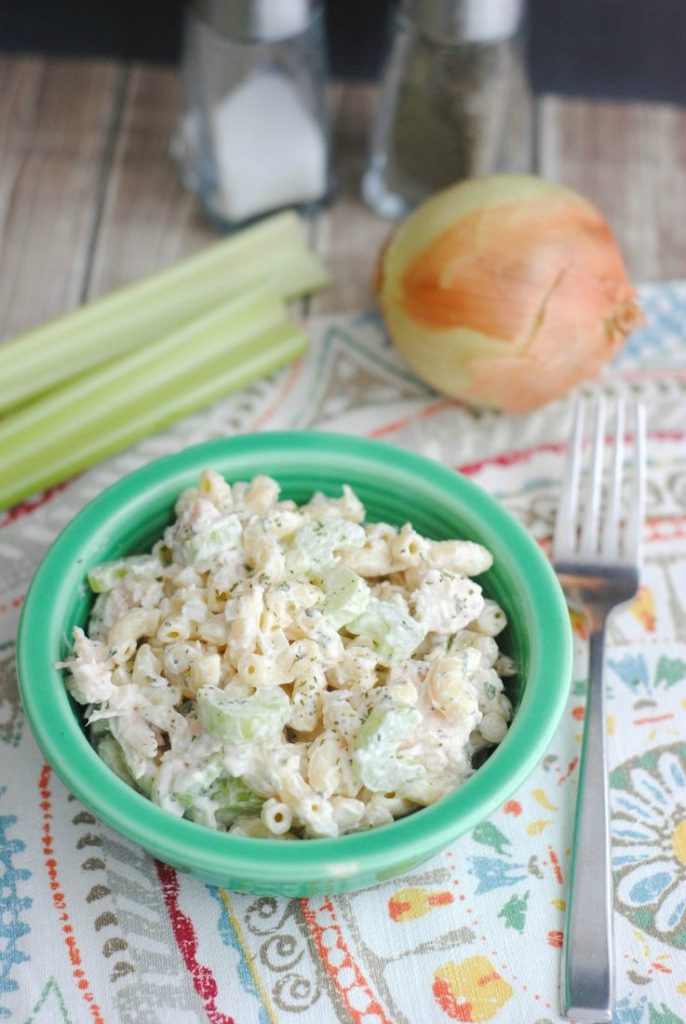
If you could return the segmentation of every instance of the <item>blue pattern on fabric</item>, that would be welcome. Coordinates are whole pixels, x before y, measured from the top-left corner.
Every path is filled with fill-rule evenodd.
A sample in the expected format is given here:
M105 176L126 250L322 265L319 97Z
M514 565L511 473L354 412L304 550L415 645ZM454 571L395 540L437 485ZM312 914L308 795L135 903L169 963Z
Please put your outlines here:
M15 967L30 958L19 948L18 941L29 933L30 927L26 922L21 920L21 916L32 904L32 898L19 896L18 885L31 877L31 873L28 869L15 867L13 862L16 854L22 852L27 845L19 839L9 839L6 831L16 824L16 816L10 816L0 816L0 998L5 994L16 991L18 987L17 981L11 976ZM11 1011L0 1003L0 1019L9 1019ZM6 787L0 787L0 797L6 792Z
M527 878L527 870L525 865L512 863L499 858L476 856L468 858L472 866L469 870L469 874L476 876L479 882L476 892L476 896L496 888L515 885Z

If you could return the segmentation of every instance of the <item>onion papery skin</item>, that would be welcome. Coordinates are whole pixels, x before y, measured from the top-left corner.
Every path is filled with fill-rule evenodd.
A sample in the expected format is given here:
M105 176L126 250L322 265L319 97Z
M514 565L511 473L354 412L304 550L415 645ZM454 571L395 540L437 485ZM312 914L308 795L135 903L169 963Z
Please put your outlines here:
M381 255L376 290L391 339L421 379L442 392L472 405L523 414L567 393L580 381L595 377L602 366L618 352L628 334L644 322L615 237L601 213L578 194L531 175L496 175L464 181L432 197L415 210L398 229Z

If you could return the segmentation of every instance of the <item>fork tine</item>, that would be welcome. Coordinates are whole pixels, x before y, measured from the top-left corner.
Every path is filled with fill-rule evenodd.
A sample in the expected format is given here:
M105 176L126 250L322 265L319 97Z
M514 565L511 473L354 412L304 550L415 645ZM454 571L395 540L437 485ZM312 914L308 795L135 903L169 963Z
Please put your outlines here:
M553 542L553 560L558 562L570 557L574 550L576 537L576 512L578 505L585 412L585 401L579 397L575 407L572 434L567 448L563 481L563 489L557 512Z
M602 396L598 396L595 415L592 458L588 487L588 498L581 528L580 549L583 554L592 556L597 553L598 541L598 530L603 472L605 431L605 403Z
M621 495L624 460L624 451L625 407L623 398L618 397L616 402L614 444L607 512L601 538L601 552L604 558L617 560L619 551L619 535L621 515Z
M644 406L637 400L634 405L634 420L635 428L632 447L634 451L629 508L625 530L623 551L625 561L629 560L638 563L640 559L642 526L644 520L645 498L645 476L646 448L645 435L646 431Z

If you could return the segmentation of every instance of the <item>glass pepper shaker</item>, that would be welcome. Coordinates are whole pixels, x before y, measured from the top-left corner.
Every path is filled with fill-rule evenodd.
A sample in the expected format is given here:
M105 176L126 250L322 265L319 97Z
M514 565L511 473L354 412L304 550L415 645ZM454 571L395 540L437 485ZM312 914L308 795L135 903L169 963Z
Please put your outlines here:
M171 148L184 182L219 228L231 228L271 211L290 206L309 208L326 198L330 185L330 132L326 90L327 78L323 3L319 0L192 0L186 14L182 62L185 107Z
M370 157L362 185L363 198L377 213L390 218L401 217L430 194L467 177L489 173L530 171L532 166L532 105L525 63L525 0L401 0L394 16L390 51L383 74L376 116L372 131Z

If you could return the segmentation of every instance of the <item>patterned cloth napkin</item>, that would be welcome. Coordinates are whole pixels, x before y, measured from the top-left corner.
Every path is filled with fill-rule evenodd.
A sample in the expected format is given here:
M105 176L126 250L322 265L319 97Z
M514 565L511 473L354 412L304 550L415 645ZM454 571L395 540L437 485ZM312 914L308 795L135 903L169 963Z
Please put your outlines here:
M558 987L578 760L584 710L585 634L582 620L572 617L578 655L570 700L555 740L536 772L493 816L418 870L387 884L346 897L291 900L243 895L216 889L157 862L103 825L70 795L42 758L21 713L13 665L13 645L21 600L43 550L82 504L119 476L155 457L207 439L237 432L297 427L363 434L413 449L463 470L513 512L544 546L551 532L572 405L571 398L522 419L472 412L436 396L415 379L390 347L374 315L315 321L311 351L298 365L201 413L7 515L0 530L0 1019L26 1023L257 1024L447 1024L451 1021L545 1024L559 1021ZM644 585L635 601L612 622L608 660L609 733L613 820L618 1021L622 1024L685 1024L686 1014L686 593L686 284L670 283L642 290L648 324L591 390L641 393L647 405L649 426L649 504Z

